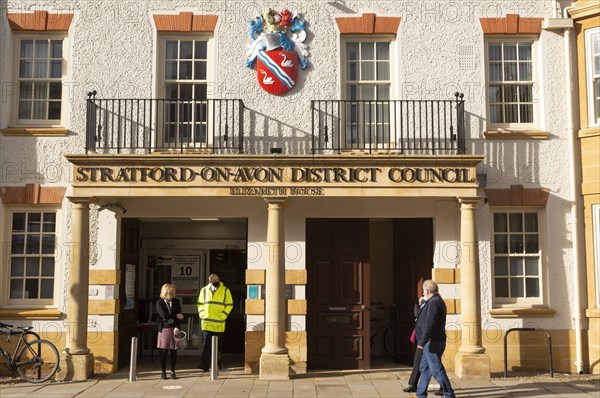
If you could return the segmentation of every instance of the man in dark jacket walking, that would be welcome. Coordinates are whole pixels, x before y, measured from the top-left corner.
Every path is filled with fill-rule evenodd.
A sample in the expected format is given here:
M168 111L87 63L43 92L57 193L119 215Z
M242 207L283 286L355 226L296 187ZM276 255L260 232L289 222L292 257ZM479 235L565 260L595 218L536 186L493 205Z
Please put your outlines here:
M438 285L432 280L426 280L423 284L424 295L426 302L421 311L417 319L416 326L416 338L419 349L423 349L423 356L421 360L420 367L421 376L417 388L417 397L422 398L427 397L427 389L432 376L440 383L444 398L455 398L454 390L452 388L444 367L442 363L442 357L446 344L446 338L445 327L447 310L444 301L438 293Z

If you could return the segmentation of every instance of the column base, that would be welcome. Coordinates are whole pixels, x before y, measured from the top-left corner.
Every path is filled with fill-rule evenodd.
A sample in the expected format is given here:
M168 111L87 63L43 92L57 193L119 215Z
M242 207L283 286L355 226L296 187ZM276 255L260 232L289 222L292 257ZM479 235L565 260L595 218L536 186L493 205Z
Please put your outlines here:
M63 352L60 356L59 365L59 369L56 375L56 381L84 381L90 379L94 373L94 357L91 353L80 355L71 355Z
M290 372L289 368L290 366L289 354L272 354L262 353L260 359L259 378L265 380L289 380Z
M490 378L490 357L486 354L476 354L457 352L455 356L455 369L454 373L459 377L463 379L486 378Z

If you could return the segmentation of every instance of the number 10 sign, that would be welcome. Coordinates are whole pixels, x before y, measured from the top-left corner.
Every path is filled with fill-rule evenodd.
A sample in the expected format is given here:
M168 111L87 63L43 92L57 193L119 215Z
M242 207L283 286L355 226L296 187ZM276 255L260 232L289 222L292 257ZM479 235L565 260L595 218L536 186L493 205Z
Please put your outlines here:
M175 285L176 289L176 294L180 296L197 296L199 293L199 270L200 266L199 256L188 256L181 255L177 256L173 256L171 279L171 283Z

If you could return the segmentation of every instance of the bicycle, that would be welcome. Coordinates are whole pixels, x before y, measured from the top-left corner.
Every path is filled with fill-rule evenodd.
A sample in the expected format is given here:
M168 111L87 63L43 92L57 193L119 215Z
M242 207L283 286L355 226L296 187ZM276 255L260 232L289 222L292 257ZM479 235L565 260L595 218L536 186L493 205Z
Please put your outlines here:
M395 306L393 305L390 307L377 307L375 308L385 310L384 318L378 319L375 318L371 319L372 324L371 329L370 345L372 348L378 335L382 334L382 342L384 350L390 358L395 359L395 341L396 329L394 321L394 312Z
M57 349L51 342L41 339L37 333L30 331L34 328L30 326L24 327L14 327L11 325L0 322L0 335L7 335L7 342L10 342L12 335L20 335L12 357L5 349L0 346L0 352L13 375L16 371L22 379L28 382L35 383L41 383L50 379L57 372L59 365L59 355ZM27 334L36 338L34 340L28 341L24 338Z

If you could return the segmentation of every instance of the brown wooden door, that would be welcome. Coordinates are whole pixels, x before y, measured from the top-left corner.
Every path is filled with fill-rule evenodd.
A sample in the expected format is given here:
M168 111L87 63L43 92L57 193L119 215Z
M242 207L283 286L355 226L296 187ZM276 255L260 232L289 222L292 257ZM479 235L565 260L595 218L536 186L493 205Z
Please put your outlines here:
M369 343L370 323L369 311L365 309L370 304L369 279L369 223L367 219L308 219L307 224L307 263L308 283L307 287L308 309L307 320L308 342L308 367L312 369L364 369L370 367L370 347Z
M415 303L421 295L423 281L431 278L431 270L433 266L433 220L428 218L421 219L394 219L394 300L396 308L396 318L398 329L395 344L396 350L396 361L409 365L413 364L414 347L409 338L415 324L415 320L413 312Z

